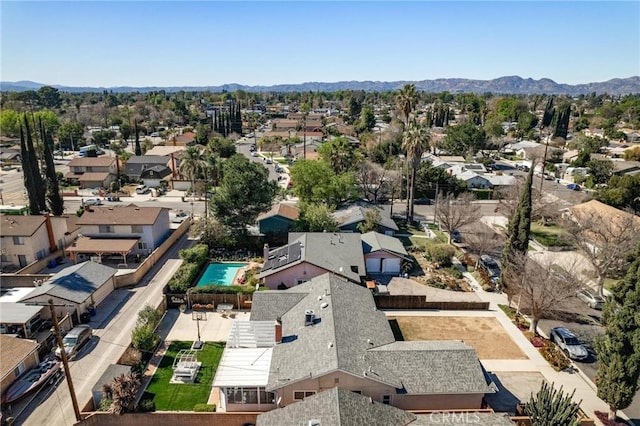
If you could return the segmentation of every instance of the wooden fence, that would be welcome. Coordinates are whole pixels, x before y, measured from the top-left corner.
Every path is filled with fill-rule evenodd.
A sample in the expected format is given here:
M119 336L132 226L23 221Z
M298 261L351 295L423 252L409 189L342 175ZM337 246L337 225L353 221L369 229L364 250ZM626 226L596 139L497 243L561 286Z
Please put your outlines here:
M167 308L177 308L183 304L187 306L187 308L192 308L194 304L205 305L213 305L213 309L221 303L233 305L233 310L250 310L252 303L252 294L209 294L205 293L201 294L177 294L167 293L168 289L168 285L165 289L165 298Z
M375 295L374 298L377 308L381 310L393 310L397 309L420 310L424 309L439 310L489 310L489 302L475 301L430 301L423 295Z
M172 426L178 425L189 426L198 426L207 424L219 426L240 426L255 425L257 420L258 413L254 412L238 413L222 413L168 412L136 413L125 414L120 416L101 412L90 413L90 414L75 425L90 426Z

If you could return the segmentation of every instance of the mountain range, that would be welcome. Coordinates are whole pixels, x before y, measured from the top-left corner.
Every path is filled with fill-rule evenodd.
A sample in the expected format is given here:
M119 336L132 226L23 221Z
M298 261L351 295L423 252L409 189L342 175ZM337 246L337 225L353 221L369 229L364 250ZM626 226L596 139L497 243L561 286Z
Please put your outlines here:
M416 88L421 91L436 93L447 91L453 93L485 93L489 92L503 94L557 94L576 95L594 93L601 94L605 93L615 95L636 94L640 93L640 76L612 79L608 81L573 85L558 83L550 79L545 78L537 80L515 76L507 76L489 80L480 80L453 78L415 81L354 81L328 82L308 82L297 84L284 84L268 86L252 86L233 83L216 86L131 87L127 86L109 87L80 87L56 85L50 85L62 91L74 93L83 92L100 92L104 91L121 92L146 92L163 90L168 92L189 91L233 92L239 90L250 92L333 92L341 90L361 90L369 92L395 91L406 84L415 84ZM0 91L19 91L36 90L46 84L29 81L18 81L16 82L0 82Z

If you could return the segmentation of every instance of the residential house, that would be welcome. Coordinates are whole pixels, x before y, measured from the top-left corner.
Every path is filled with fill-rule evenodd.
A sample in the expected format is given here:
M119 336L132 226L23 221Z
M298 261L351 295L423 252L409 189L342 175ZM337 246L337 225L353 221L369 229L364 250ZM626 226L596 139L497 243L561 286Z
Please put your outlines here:
M616 160L611 162L614 168L613 174L618 176L629 175L635 175L640 173L640 161L624 161Z
M115 181L117 177L117 159L112 157L104 156L100 157L84 157L72 159L68 164L70 170L64 178L74 183L79 184L80 188L108 188L111 182Z
M504 187L508 186L515 185L517 181L516 177L511 175L501 175L487 174L483 176L489 181L491 189L496 189L500 187Z
M360 283L366 274L360 234L356 233L289 233L289 244L271 251L266 244L264 256L265 263L257 277L270 289L293 287L325 273L330 272L356 283Z
M39 302L44 304L53 299L57 316L63 314L76 315L79 323L81 314L98 305L115 289L115 278L116 269L92 261L88 261L68 267L55 274L24 297L19 301L25 303Z
M463 164L467 161L463 157L459 156L439 156L429 153L424 153L421 158L421 161L429 161L433 167L438 167L444 169L448 169L456 165Z
M0 148L0 164L4 165L7 164L21 164L21 154L19 150L10 148Z
M578 223L585 222L590 226L602 223L606 223L611 230L603 230L593 233L594 243L598 244L598 239L603 239L612 238L623 233L640 236L640 217L628 212L603 203L597 200L590 200L590 201L572 206L566 210L571 218Z
M39 344L33 341L18 338L12 336L0 335L0 358L2 361L0 364L0 393L3 394L20 375L35 367L39 364L38 350Z
M172 157L164 156L141 155L143 156L134 156L128 159L124 168L124 173L133 181L140 181L145 170L152 169L156 171L161 171L168 170L171 175ZM147 182L144 183L150 186ZM163 175L167 177L167 174Z
M288 233L291 229L293 224L299 217L300 211L295 205L283 203L276 204L267 212L260 214L257 219L260 234L277 234Z
M362 245L367 274L383 274L398 275L401 271L402 260L409 262L412 261L401 241L397 238L372 231L361 235Z
M460 341L396 341L385 314L377 310L371 291L334 274L326 273L287 291L263 291L254 293L250 321L236 320L212 385L220 390L219 411L267 411L277 407L289 407L331 388L340 388L403 410L470 410L482 408L484 394L494 392L487 382L484 371L473 348ZM252 331L270 324L273 329L271 341L263 336L261 345L251 338ZM247 332L237 338L240 329Z
M478 426L515 426L514 422L505 413L482 412L477 410L465 412L436 412L420 414L416 414L382 403L364 395L337 387L333 387L308 397L303 400L285 407L262 413L257 416L256 426L289 426L312 425L348 426L363 425L406 426L440 426L448 424L472 424Z
M157 165L144 169L141 174L140 179L144 184L151 188L157 188L163 185L163 183L168 184L173 174L172 170L166 166Z
M195 133L193 132L184 132L183 134L174 136L171 139L168 143L168 145L177 146L181 146L185 147L194 145L196 144Z
M169 209L158 207L139 207L132 204L127 206L98 207L94 206L87 208L77 222L81 229L82 236L72 246L67 248L67 252L75 258L82 254L96 254L100 257L104 254L117 254L123 256L123 263L126 263L126 256L132 254L148 254L157 248L167 237L171 231L169 215Z
M0 265L3 269L17 269L25 267L33 262L44 258L58 249L68 245L78 231L74 229L69 230L67 218L62 216L57 217L46 214L33 216L11 215L0 215L0 242L1 246Z
M341 232L360 232L358 226L365 222L368 214L378 214L377 228L376 230L387 235L392 235L399 230L398 226L389 216L388 212L381 207L368 204L358 203L345 206L333 212L332 216Z

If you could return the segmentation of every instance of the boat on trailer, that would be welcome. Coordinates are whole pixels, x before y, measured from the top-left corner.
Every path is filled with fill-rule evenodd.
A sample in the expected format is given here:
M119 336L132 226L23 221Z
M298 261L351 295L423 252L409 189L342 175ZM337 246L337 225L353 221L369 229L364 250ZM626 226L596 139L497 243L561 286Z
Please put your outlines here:
M36 367L30 370L18 378L7 390L2 397L2 404L10 404L24 397L38 389L61 373L61 363L55 359L51 358L43 361Z

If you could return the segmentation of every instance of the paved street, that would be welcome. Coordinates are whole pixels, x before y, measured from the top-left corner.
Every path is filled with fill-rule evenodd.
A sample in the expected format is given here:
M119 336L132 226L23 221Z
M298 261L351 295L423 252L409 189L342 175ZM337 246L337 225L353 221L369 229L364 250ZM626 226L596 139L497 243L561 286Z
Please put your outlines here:
M181 264L178 254L179 249L191 246L195 243L184 235L152 269L138 285L131 289L116 292L116 296L122 300L107 299L106 303L114 310L104 320L102 324L92 324L95 328L92 343L80 353L78 359L70 363L73 381L81 408L91 397L91 389L110 363L116 363L130 342L130 333L135 324L138 311L147 304L158 305L162 298L162 289ZM44 395L44 401L35 401L17 419L17 424L32 425L69 425L75 422L74 415L67 384L62 381L50 395ZM99 311L106 308L104 303L97 307Z

